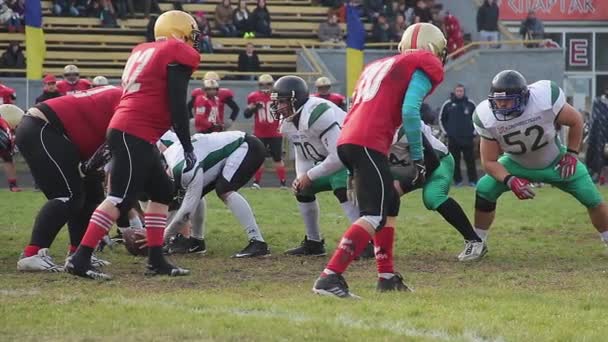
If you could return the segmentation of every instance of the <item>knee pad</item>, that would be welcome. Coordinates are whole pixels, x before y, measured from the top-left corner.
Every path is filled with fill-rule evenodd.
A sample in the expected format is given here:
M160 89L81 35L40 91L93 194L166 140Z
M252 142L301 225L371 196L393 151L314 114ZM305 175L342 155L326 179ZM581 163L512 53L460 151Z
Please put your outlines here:
M297 194L296 197L297 201L301 203L307 203L314 202L316 199L317 198L313 195L303 195Z
M335 197L337 198L340 203L344 203L344 202L348 201L347 192L346 188L338 188L340 189L335 189L333 192Z
M477 194L476 195L475 204L475 208L483 212L491 212L495 211L496 207L496 203L495 202L491 202L481 197Z
M376 231L380 229L385 225L386 221L386 216L385 216L362 215L360 218L364 220L373 226Z

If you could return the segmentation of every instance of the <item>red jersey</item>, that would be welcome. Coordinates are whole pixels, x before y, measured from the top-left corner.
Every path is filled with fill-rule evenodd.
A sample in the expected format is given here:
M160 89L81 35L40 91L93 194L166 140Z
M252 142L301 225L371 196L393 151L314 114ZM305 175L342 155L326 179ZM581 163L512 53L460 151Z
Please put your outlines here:
M346 108L345 99L346 98L342 95L337 93L331 93L324 95L322 95L318 93L315 93L311 96L318 97L319 97L327 100L333 103L337 106L341 108Z
M444 73L442 62L432 53L422 50L414 50L410 52L381 59L366 66L357 82L353 96L353 106L346 116L340 137L337 145L354 144L370 148L387 155L396 130L402 123L402 104L413 73L420 68L430 79L432 86L431 93L443 80Z
M282 136L279 130L279 121L274 119L270 112L270 106L271 102L269 93L260 91L259 90L250 93L247 98L247 104L255 104L259 103L263 106L255 112L254 125L254 135L261 138L281 137Z
M15 94L15 90L7 86L0 84L0 104L13 104L16 97Z
M89 80L83 79L79 79L76 83L72 84L69 83L65 80L58 81L56 87L57 87L57 91L63 95L70 95L76 93L74 92L82 91L90 89L92 85Z
M221 123L224 124L224 111L225 103L234 97L234 92L227 88L219 88L217 93L218 109L218 114L221 119ZM204 89L200 88L197 88L192 91L191 96L192 98L196 99L197 96L205 95Z
M195 124L196 131L200 133L208 133L212 131L222 131L220 129L223 125L223 120L220 120L218 107L219 103L217 96L211 97L207 97L206 95L202 95L195 98L193 109L194 110Z
M122 89L114 86L104 86L48 100L39 105L50 107L61 122L69 139L78 149L81 160L86 160L90 158L99 147L104 143L108 126L122 95Z
M11 142L10 146L8 150L0 150L0 157L5 158L11 155L12 155L14 148L15 144L14 143L14 136L12 131L8 123L4 119L0 117L0 130L7 132Z
M178 63L196 70L200 61L200 55L194 48L181 41L171 39L167 40L139 44L133 49L122 74L122 84L124 92L116 112L110 123L109 128L116 129L154 144L172 126L167 87L167 65Z

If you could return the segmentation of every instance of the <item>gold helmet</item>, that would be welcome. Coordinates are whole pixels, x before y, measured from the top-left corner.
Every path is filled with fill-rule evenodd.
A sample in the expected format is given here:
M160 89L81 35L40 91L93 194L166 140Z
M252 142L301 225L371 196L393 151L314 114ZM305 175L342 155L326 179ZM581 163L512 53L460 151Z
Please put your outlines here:
M11 104L2 104L0 107L0 116L7 122L11 129L15 129L21 120L24 115L24 111L15 105Z
M198 50L198 42L200 34L197 23L191 15L185 12L177 10L171 10L160 15L157 20L154 27L155 40L177 39L186 43Z
M217 89L219 88L219 84L216 80L212 79L205 79L203 82L203 87L205 90L208 89Z
M398 46L398 50L402 53L408 50L412 50L419 49L428 51L434 54L444 62L447 55L447 42L444 35L440 29L429 23L417 23L408 27L403 34L401 41Z
M274 82L274 81L273 77L269 74L263 74L258 77L258 84L260 91L265 92L270 92L273 86Z
M331 85L331 80L327 77L319 77L315 82L315 87L330 87Z
M217 73L213 71L206 72L203 79L206 80L214 80L219 82L220 78L220 77Z

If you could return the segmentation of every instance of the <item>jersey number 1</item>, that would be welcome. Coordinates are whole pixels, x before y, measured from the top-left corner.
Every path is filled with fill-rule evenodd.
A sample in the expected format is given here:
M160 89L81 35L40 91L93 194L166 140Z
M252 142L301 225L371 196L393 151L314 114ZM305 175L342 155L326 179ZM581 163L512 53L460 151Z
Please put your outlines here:
M394 58L391 58L386 60L373 63L365 69L359 80L354 96L353 105L355 105L359 103L368 101L375 97L379 89L381 82L390 70L394 62Z
M155 48L148 48L150 49L141 50L134 53L130 56L124 69L122 76L122 83L124 94L136 92L141 88L141 84L136 81L138 77L144 68L148 63L155 52Z

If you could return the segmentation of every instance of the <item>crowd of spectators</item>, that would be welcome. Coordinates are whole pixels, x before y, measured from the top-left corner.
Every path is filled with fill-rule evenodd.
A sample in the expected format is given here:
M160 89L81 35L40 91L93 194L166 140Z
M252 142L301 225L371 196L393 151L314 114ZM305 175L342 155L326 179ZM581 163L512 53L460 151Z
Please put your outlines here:
M9 32L24 32L24 13L25 9L24 0L0 0L0 25L7 27Z

